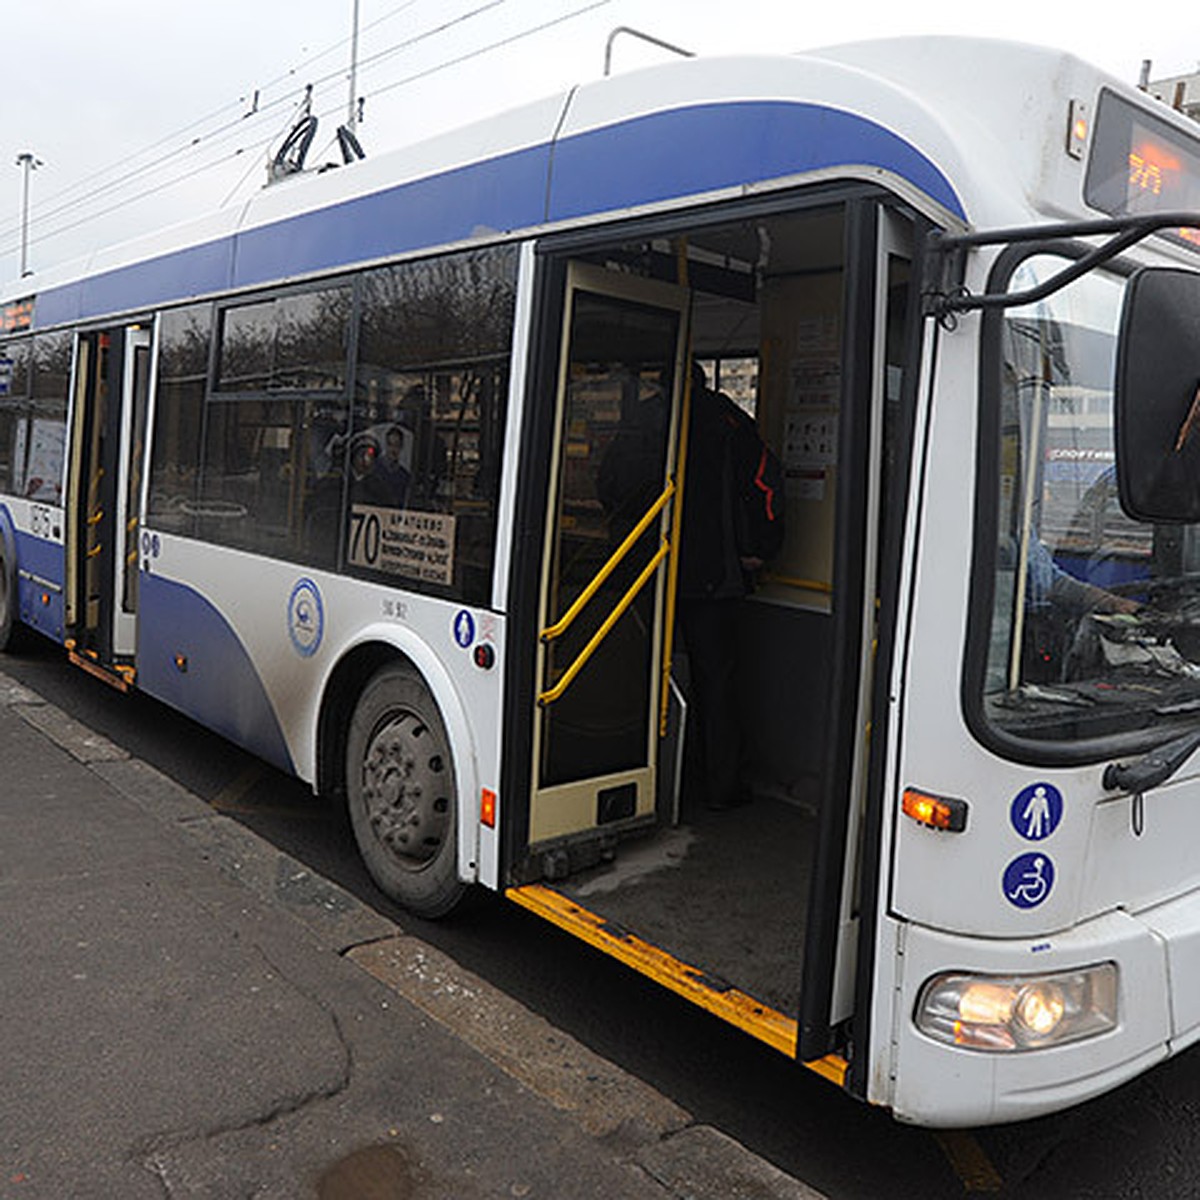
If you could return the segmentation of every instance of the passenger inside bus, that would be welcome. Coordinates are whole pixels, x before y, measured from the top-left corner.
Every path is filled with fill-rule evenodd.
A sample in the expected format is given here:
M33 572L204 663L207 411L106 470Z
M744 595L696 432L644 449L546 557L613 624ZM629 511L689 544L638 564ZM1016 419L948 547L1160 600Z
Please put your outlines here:
M691 698L695 708L693 735L704 806L717 811L747 803L752 797L742 775L743 735L735 685L738 614L742 602L753 588L753 576L780 547L783 537L783 513L770 488L755 475L768 453L752 420L725 394L710 389L702 368L694 364L679 569L678 618L690 668Z

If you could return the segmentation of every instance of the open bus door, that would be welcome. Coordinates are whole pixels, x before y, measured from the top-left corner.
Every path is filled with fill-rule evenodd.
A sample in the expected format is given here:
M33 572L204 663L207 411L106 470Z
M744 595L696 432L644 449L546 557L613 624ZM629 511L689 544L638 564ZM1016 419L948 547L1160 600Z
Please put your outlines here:
M139 507L150 372L151 331L138 325L78 334L70 434L68 504L66 518L66 611L67 645L73 662L119 686L127 686L134 677L138 580Z
M620 828L655 822L659 772L671 764L661 760L659 731L666 649L665 614L674 562L672 522L688 296L685 289L572 264L568 274L566 312L557 398L558 420L541 594L537 710L534 725L534 784L530 817L530 842L544 845L552 876L556 856L565 875L579 853L605 847L595 831Z
M854 990L861 910L860 830L868 796L883 494L899 402L910 305L909 228L876 195L798 210L782 209L672 230L675 254L693 259L679 266L641 240L587 248L593 264L559 261L546 280L566 279L561 325L547 320L547 338L557 337L557 394L542 561L537 658L528 702L536 704L528 817L511 861L509 897L786 1054L841 1082L849 1021L862 999ZM673 517L681 493L713 481L679 479L689 406L685 347L701 362L734 338L757 365L757 423L789 470L788 547L740 612L737 701L746 718L754 801L745 808L710 812L697 799L693 755L678 754L692 657L704 648L670 644ZM599 262L636 260L659 277L602 270ZM688 286L661 283L673 273Z

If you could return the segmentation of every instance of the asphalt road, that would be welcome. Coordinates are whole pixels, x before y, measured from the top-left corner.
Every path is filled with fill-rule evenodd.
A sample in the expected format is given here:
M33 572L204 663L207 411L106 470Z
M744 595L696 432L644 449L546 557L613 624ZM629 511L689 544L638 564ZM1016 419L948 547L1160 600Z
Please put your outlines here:
M899 1125L886 1114L857 1103L763 1045L710 1017L499 897L487 895L446 921L431 924L401 913L376 891L361 867L345 820L300 784L144 696L122 696L68 665L60 649L39 641L15 656L0 655L0 668L328 878L335 881L606 1057L660 1090L696 1115L834 1200L936 1200L976 1193L1041 1200L1110 1197L1194 1198L1200 1195L1200 1047L1179 1057L1110 1096L1065 1114L1005 1127L941 1134Z

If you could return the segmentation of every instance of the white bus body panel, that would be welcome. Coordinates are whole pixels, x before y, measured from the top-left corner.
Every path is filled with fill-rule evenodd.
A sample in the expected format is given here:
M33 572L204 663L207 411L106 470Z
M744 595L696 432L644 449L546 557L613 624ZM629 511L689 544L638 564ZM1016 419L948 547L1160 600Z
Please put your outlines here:
M460 877L478 878L478 800L481 787L499 792L499 732L504 653L504 619L489 611L153 532L153 552L143 564L139 629L139 686L309 783L315 782L319 703L335 667L353 649L371 641L389 646L407 657L420 672L444 717L453 752L459 798ZM475 664L471 650L484 640L495 650L495 665L486 671ZM309 603L308 624L297 629L296 596ZM464 612L475 635L468 643L460 632ZM495 876L497 869L493 844L484 876Z

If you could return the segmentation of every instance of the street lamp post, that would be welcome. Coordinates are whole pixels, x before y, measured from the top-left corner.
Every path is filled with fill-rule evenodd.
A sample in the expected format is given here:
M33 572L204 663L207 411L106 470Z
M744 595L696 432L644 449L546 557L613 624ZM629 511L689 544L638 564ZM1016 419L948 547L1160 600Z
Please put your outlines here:
M349 75L349 89L348 112L346 126L352 135L357 127L357 79L359 36L359 0L354 0L353 7L351 51L351 59Z
M30 178L32 171L43 165L32 153L23 152L16 158L16 165L23 169L20 262L20 278L30 274L28 267L28 235Z

